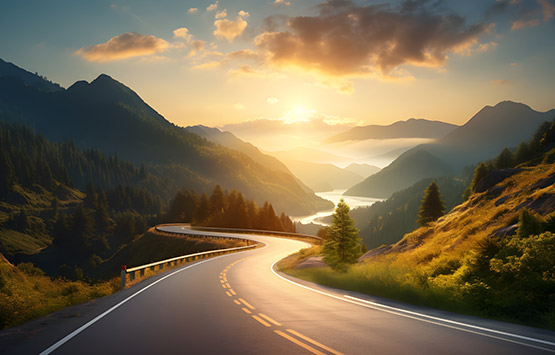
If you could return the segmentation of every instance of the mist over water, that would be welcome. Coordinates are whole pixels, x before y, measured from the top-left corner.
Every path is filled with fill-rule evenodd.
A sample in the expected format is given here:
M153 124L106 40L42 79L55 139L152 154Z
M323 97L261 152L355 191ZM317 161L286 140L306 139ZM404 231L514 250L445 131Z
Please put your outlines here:
M339 189L331 191L314 193L318 196L334 203L334 208L326 211L320 211L312 215L306 216L291 217L294 222L299 222L303 224L308 224L312 223L325 226L329 224L320 221L321 218L331 216L334 212L335 208L341 199L343 199L351 209L370 206L377 202L383 201L383 199L354 196L344 196L346 189Z

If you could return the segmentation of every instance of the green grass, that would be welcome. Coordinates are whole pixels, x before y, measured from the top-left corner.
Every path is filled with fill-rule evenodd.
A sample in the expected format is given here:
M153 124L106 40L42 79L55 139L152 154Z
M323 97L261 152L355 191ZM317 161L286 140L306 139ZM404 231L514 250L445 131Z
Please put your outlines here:
M0 249L7 255L20 254L35 254L50 244L51 238L34 234L33 236L25 233L21 233L14 230L0 228Z

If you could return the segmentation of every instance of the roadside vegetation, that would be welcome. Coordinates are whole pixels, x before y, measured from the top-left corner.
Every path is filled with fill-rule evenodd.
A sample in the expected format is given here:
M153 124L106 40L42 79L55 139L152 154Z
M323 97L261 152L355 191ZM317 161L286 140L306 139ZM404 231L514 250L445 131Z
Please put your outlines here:
M368 252L355 264L340 272L329 267L303 268L287 265L283 270L297 277L337 288L346 289L420 305L473 315L518 323L555 330L555 164L555 122L542 125L532 140L515 151L505 150L494 160L477 167L470 190L465 194L466 201L456 207L449 213L405 235L402 240L392 245L384 245Z

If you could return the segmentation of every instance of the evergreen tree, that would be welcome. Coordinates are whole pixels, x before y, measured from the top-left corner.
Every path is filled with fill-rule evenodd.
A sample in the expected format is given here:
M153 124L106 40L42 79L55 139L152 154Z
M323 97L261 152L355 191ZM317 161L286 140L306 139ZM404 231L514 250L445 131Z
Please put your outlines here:
M210 211L210 203L208 197L205 192L200 196L198 204L194 214L194 219L195 224L199 224L200 225L208 219Z
M111 227L113 222L110 217L108 210L108 204L104 190L99 190L98 197L96 207L94 212L95 228L97 235L104 235L110 232Z
M361 254L361 239L358 234L359 231L349 213L350 209L348 205L341 199L336 208L333 218L333 223L328 229L322 252L324 261L333 269L339 271L345 271L348 265L356 263L358 258Z
M527 161L532 157L532 153L527 143L526 142L522 142L517 149L515 153L515 164L519 164L523 163Z
M92 181L89 181L86 187L86 196L83 201L83 204L85 208L93 209L96 208L97 204L97 194L96 190Z
M216 185L210 197L210 215L212 216L216 216L223 213L225 209L226 205L226 197L224 192L219 184L217 185Z
M470 186L471 192L474 192L476 187L480 180L486 176L492 169L491 168L488 164L484 163L480 163L477 167L474 172L473 178Z
M254 200L250 200L247 204L247 213L249 220L249 228L253 228L255 229L259 228L258 224L259 216L259 209L255 201Z
M495 160L495 168L497 169L501 169L512 168L514 165L514 156L513 152L509 149L508 148L504 148L500 154L499 154Z
M516 233L519 238L528 238L529 236L541 234L544 230L541 221L532 213L527 209L523 208L519 216L519 221L517 231Z
M445 208L443 201L442 201L438 186L433 180L425 191L418 214L418 218L417 222L422 226L424 226L431 222L435 221L444 214Z
M89 247L92 245L92 239L94 235L94 221L91 215L85 211L82 204L80 204L75 210L72 216L71 227L71 232L73 236L79 243L81 248L82 246Z

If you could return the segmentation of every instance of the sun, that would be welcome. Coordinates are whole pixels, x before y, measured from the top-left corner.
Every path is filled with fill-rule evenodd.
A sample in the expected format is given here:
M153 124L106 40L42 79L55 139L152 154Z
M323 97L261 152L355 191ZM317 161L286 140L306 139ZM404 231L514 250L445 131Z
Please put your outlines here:
M283 113L282 119L285 124L290 124L298 122L309 122L316 112L316 111L312 109L308 109L303 105L295 105L292 109L287 111Z

